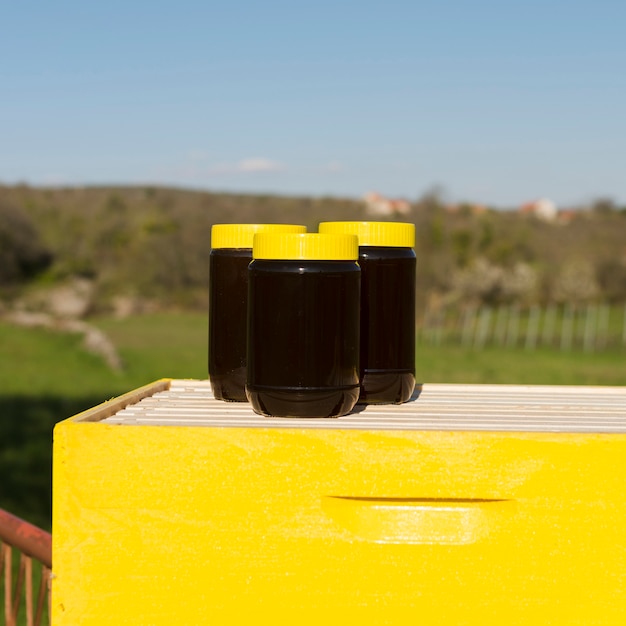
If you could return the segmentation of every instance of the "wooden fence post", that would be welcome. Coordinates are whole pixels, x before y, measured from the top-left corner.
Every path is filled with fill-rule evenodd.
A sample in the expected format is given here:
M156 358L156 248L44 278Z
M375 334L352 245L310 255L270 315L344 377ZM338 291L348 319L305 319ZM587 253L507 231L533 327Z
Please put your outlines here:
M570 350L572 347L572 339L574 327L574 312L570 304L566 304L564 308L562 322L560 348L562 350Z
M490 322L492 313L490 307L484 307L481 311L475 336L474 346L481 348L484 347L488 337Z
M586 308L583 336L583 348L585 352L594 351L596 323L596 307L589 303Z
M531 307L528 323L526 328L525 349L527 350L534 350L536 347L540 321L541 309L535 305Z
M505 342L506 338L507 323L508 313L508 308L501 304L498 308L495 325L494 334L494 339L498 346L503 346Z
M555 305L551 305L547 307L544 317L544 322L542 332L541 341L543 345L551 346L553 342L557 318L557 309Z
M467 309L466 309L463 322L462 337L462 344L466 346L472 343L475 321L476 312L476 308L473 306Z
M519 307L516 305L511 305L509 312L509 317L507 329L507 347L515 347L518 341L519 325L519 320L520 316Z

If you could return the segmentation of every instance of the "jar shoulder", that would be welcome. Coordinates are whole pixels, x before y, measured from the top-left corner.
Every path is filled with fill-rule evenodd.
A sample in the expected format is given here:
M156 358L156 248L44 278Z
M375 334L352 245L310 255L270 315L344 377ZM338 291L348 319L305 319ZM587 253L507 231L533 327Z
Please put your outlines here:
M412 248L385 246L361 246L359 249L359 261L392 260L401 260L414 261L416 258L415 252Z
M357 261L337 261L315 260L276 260L254 259L249 267L249 272L254 273L304 274L311 273L360 273L360 268Z

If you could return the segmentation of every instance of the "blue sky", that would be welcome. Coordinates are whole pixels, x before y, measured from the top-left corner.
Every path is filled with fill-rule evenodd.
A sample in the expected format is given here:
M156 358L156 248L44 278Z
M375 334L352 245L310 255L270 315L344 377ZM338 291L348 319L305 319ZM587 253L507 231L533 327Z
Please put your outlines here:
M225 191L318 195L360 196L369 190L413 199L437 185L450 201L465 200L506 207L544 196L565 207L605 196L626 205L626 3L622 0L428 1L204 2L117 1L101 2L58 1L45 4L26 0L3 5L0 45L0 183L26 182L33 185L156 184Z

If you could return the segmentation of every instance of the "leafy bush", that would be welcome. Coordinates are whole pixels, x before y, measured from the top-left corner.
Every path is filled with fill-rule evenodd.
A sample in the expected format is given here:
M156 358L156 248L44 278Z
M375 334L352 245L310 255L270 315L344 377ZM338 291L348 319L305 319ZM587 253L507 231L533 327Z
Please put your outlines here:
M31 220L22 210L8 202L4 201L0 197L0 286L16 284L32 278L51 264L53 255L41 241L37 230Z

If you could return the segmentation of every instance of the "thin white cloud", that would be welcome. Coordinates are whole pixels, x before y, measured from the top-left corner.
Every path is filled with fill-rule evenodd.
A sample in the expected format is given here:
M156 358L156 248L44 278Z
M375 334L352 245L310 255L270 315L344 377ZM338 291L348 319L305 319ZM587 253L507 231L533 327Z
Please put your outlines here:
M236 168L240 172L273 172L285 169L284 165L282 163L265 158L245 158L238 162Z
M49 173L41 176L36 182L36 184L40 184L44 186L60 186L67 185L71 184L70 179L63 175L54 173Z
M334 173L342 171L344 169L343 164L338 161L331 161L324 165L324 171Z
M205 171L208 176L223 175L230 175L256 173L262 173L283 171L287 168L284 164L271 159L259 157L243 158L235 163L219 163L208 167Z
M210 154L205 150L200 149L190 150L187 156L189 160L196 162L201 161L205 161L209 158Z
M216 181L220 179L238 179L242 181L246 177L253 177L267 175L274 173L288 173L291 178L301 175L308 176L334 176L343 174L350 169L343 163L336 159L303 165L288 165L283 162L266 157L248 157L233 161L208 161L209 152L201 150L191 150L187 153L185 162L175 167L163 168L159 173L160 179L195 182L206 181Z

